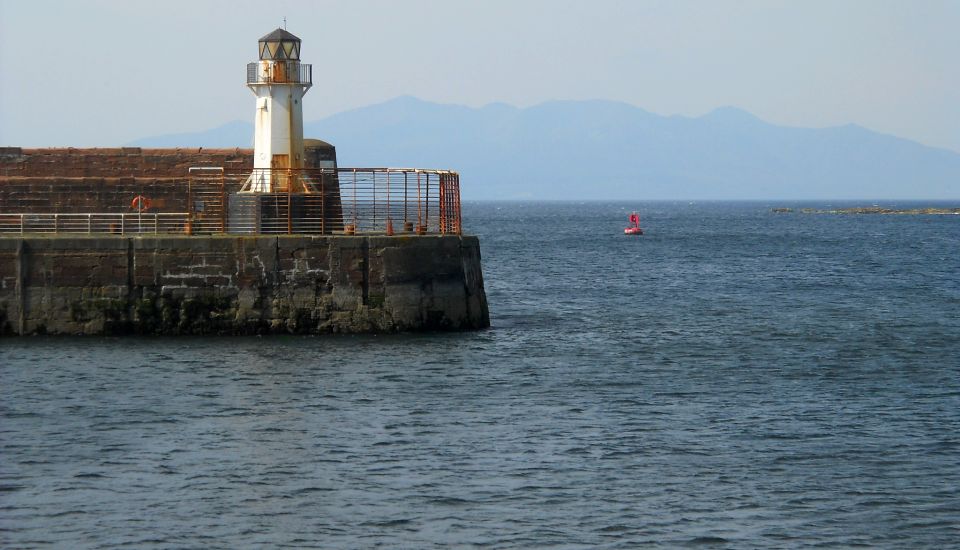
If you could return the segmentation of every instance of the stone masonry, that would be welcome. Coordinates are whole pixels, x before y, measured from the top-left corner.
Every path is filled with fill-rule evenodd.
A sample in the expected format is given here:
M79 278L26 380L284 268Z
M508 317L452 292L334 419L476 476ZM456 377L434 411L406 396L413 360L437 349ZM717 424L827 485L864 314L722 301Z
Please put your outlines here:
M0 333L8 335L45 334L184 334L349 333L479 329L490 325L481 272L479 243L477 237L441 236L348 237L344 236L217 236L200 238L184 236L48 236L0 237Z

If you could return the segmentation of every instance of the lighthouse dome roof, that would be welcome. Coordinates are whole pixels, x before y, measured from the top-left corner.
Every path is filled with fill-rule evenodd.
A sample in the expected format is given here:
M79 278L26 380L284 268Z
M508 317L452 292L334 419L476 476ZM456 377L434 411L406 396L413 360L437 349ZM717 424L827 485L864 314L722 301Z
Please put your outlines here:
M299 38L282 28L278 28L259 39L259 42L274 41L278 41L283 40L301 42Z
M301 41L298 37L281 28L277 29L259 39L259 58L262 60L276 61L281 60L299 60Z

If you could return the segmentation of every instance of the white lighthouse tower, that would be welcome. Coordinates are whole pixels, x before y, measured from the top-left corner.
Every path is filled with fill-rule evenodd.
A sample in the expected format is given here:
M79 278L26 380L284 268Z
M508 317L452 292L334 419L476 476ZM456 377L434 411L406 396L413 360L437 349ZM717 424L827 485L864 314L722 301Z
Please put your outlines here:
M254 143L254 170L241 191L245 193L264 193L306 190L307 183L297 170L304 167L302 97L312 85L312 65L300 63L301 39L283 29L279 28L259 39L259 61L247 64L247 85L256 96L255 138Z

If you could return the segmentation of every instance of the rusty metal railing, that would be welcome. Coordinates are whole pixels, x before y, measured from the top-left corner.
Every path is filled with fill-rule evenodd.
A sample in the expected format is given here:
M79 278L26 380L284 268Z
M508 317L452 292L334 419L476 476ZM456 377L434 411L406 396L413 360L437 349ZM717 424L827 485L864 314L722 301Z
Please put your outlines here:
M300 63L296 61L261 61L247 64L246 84L302 84L308 86L312 86L312 65Z
M231 173L191 172L189 187L191 211L191 231L195 233L300 233L323 234L460 234L462 230L459 175L453 171L406 168L341 168L337 169L263 169Z
M460 234L461 229L459 189L459 177L457 173L449 171L394 168L349 168L338 170L344 221L348 232L351 228L357 232L381 232L390 233L402 231L419 233Z
M53 201L36 194L28 201L24 198L0 201L0 234L51 233L315 234L344 235L369 234L460 234L462 230L459 175L453 171L409 168L377 168L228 170L218 167L191 168L185 181L93 189L73 203ZM63 209L72 211L34 212L33 199L53 210ZM82 212L86 207L95 212Z

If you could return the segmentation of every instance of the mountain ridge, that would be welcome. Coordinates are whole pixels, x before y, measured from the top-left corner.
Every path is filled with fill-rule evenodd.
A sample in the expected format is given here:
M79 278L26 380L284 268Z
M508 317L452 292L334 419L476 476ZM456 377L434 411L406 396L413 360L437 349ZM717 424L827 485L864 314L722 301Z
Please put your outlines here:
M698 117L662 116L623 102L603 100L551 100L524 109L497 102L474 108L461 105L433 103L410 96L399 96L388 101L339 113L305 124L305 136L323 139L337 146L340 166L413 166L454 169L461 173L464 198L601 199L960 199L960 153L869 130L854 123L818 129L773 125L738 107L721 107ZM128 145L147 147L251 147L253 124L234 121L210 130L140 139Z

